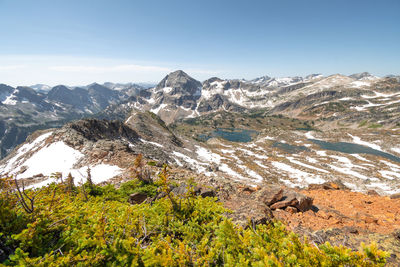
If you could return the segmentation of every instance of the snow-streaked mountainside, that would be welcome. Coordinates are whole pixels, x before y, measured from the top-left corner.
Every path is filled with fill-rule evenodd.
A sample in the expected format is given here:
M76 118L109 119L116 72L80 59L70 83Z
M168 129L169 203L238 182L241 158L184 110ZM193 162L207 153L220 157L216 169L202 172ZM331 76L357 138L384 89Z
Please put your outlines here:
M385 90L397 92L399 82L394 78L381 78L365 73L348 76L337 74L325 77L318 74L314 74L303 77L273 78L266 76L249 81L243 80L226 80L215 77L208 79L202 83L195 80L181 70L168 74L156 87L144 91L120 105L108 107L104 112L110 116L116 113L128 115L132 109L143 110L150 110L158 115L168 124L181 119L192 118L212 112L225 110L235 112L240 112L253 109L267 109L279 112L288 107L294 108L290 105L300 101L305 102L302 107L318 102L322 104L327 101L342 99L342 101L351 100L368 105L369 103L363 95L373 94L376 90Z
M0 83L0 158L4 157L17 145L23 142L29 134L38 129L45 129L53 127L59 127L69 121L85 117L92 116L100 112L110 105L119 103L122 101L139 94L146 88L132 83L128 84L115 84L107 83L103 85L94 83L83 87L70 87L62 85L51 87L39 84L31 87L24 87L22 86L14 88Z
M146 158L187 170L199 176L237 180L253 186L265 183L282 184L292 187L304 187L310 184L338 180L353 190L360 191L374 190L382 194L400 193L400 83L396 77L377 77L368 73L363 73L347 76L338 74L327 76L316 74L301 77L273 78L266 76L251 80L222 79L215 77L199 82L181 70L169 74L157 85L148 89L129 84L124 85L109 83L103 85L93 84L83 87L69 88L65 86L55 86L47 93L39 93L31 88L0 86L1 108L11 114L16 114L11 123L3 116L1 123L6 126L14 123L16 130L30 123L32 127L44 121L57 121L59 126L71 120L89 116L94 118L69 123L61 128L36 133L1 162L0 173L14 176L36 186L54 181L50 174L58 171L65 175L71 173L79 180L84 179L86 170L89 166L95 181L102 182L108 179L117 180L127 176L130 165L138 153L142 153ZM2 126L4 139L8 128ZM22 118L26 119L24 123L16 124ZM120 119L113 122L100 119Z

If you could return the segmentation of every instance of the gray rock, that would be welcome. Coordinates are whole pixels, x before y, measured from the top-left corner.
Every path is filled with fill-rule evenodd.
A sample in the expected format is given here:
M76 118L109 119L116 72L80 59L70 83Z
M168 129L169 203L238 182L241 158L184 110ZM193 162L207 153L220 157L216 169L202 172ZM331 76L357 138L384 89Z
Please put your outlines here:
M128 201L131 204L139 204L144 202L148 197L146 194L142 193L134 193L130 195Z
M205 197L215 197L216 195L216 193L213 189L201 188L199 195L204 198Z

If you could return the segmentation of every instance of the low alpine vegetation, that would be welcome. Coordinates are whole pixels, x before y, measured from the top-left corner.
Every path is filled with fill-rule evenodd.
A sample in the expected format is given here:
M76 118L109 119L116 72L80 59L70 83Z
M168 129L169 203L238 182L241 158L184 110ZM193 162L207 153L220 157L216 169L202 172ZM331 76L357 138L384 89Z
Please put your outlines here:
M118 189L113 185L99 186L89 183L79 186L73 185L73 177L67 177L63 183L49 185L41 189L15 191L15 181L8 179L2 179L0 202L0 239L1 261L3 265L32 266L224 266L375 266L384 265L387 254L377 249L376 245L364 246L358 253L344 247L334 247L327 243L318 247L303 240L293 233L287 231L282 223L278 222L246 228L239 227L224 215L227 211L216 198L196 196L189 187L184 196L174 195L170 189L167 167L163 167L157 178L150 182L136 179L123 183ZM147 194L148 199L142 203L133 205L127 202L130 195L138 192ZM31 212L27 212L23 206L23 199L28 200L34 197Z

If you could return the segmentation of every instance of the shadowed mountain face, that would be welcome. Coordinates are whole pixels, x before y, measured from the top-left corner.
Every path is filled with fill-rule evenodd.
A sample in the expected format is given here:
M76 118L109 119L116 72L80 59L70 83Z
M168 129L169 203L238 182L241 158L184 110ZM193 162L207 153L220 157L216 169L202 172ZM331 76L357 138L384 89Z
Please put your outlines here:
M60 127L69 121L86 117L90 117L105 109L108 106L119 103L140 93L144 88L134 84L118 84L118 90L111 89L106 86L96 84L92 84L86 87L79 87L71 88L63 85L59 85L52 88L44 85L36 85L35 89L28 87L19 87L15 88L0 83L0 159L5 156L16 146L24 141L28 135L36 130L56 127Z
M83 109L88 106L90 105L91 100L89 96L89 92L87 90L80 88L69 89L66 87L61 85L59 86L54 87L48 92L47 97L47 99L51 101L58 102L73 106L74 108Z

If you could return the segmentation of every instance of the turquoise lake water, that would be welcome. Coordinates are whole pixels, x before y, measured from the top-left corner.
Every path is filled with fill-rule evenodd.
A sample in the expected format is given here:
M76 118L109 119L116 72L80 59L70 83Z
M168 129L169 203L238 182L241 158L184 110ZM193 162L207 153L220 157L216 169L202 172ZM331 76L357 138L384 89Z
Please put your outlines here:
M213 131L209 134L201 134L198 136L200 140L206 141L211 138L218 137L222 138L228 141L235 142L248 142L252 141L253 137L257 135L258 133L257 131L253 130L242 129L236 128L217 128L217 130Z
M350 154L369 154L383 157L390 160L400 163L400 157L384 152L365 146L352 143L342 142L329 142L320 140L312 139L307 139L309 140L316 144L321 148L327 150L335 151Z
M311 150L304 146L302 146L290 145L290 144L279 142L275 142L272 146L283 150L284 151L288 153L298 153L304 151L309 151Z

